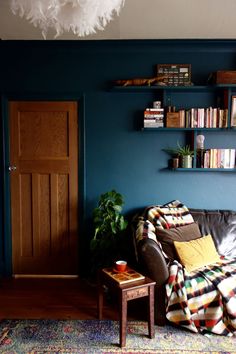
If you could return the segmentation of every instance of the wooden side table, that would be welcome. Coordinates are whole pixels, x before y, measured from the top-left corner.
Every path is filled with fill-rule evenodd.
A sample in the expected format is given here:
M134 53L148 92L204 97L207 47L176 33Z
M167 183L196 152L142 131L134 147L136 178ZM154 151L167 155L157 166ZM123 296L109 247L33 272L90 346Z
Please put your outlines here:
M108 274L104 271L108 269L103 269L99 272L98 283L98 318L102 320L103 300L103 293L104 295L103 286L105 285L113 291L118 292L119 302L120 331L120 345L121 347L125 346L126 342L127 320L127 303L128 301L147 296L149 299L148 324L149 338L154 338L155 334L154 323L154 290L155 282L150 279L146 277L144 279L135 281L125 284L121 284L115 280Z

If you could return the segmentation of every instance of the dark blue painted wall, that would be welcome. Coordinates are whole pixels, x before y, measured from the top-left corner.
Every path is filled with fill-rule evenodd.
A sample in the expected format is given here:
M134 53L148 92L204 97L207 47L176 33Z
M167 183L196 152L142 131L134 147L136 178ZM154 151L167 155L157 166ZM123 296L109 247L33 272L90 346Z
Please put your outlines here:
M0 41L0 90L5 106L8 99L66 99L75 99L79 101L80 147L80 202L85 229L83 238L87 240L86 227L93 208L96 204L100 194L114 188L125 196L125 213L151 204L164 203L177 198L192 207L236 209L236 190L235 185L236 175L232 173L175 173L160 170L167 165L167 157L162 148L175 145L177 141L185 141L185 134L175 132L161 133L140 131L140 121L143 109L151 104L158 97L152 93L117 93L109 91L110 83L115 79L138 77L151 77L156 75L156 63L192 63L192 81L196 84L205 84L210 73L219 69L236 70L236 40L139 40L137 41ZM211 147L236 147L236 133L208 133L206 140ZM7 123L7 116L2 107L2 119ZM196 96L191 98L199 106L200 97ZM7 141L3 145L6 149L5 157L9 148ZM1 191L1 211L4 204ZM9 196L7 184L5 194ZM188 96L184 100L188 106ZM0 180L3 184L3 173ZM8 162L6 157L5 168ZM6 234L7 224L4 229ZM83 239L82 244L87 244Z

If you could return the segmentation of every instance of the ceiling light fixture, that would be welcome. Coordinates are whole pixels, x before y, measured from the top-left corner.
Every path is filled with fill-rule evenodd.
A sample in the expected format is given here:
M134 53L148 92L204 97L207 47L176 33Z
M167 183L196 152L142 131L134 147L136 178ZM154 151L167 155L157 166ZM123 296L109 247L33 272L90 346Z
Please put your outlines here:
M107 23L112 20L114 13L119 14L121 8L124 4L124 0L11 0L11 9L14 14L18 14L22 17L24 17L32 23L36 27L40 28L45 39L50 28L56 31L55 38L66 32L72 31L77 36L82 37L94 33L98 30L103 30Z

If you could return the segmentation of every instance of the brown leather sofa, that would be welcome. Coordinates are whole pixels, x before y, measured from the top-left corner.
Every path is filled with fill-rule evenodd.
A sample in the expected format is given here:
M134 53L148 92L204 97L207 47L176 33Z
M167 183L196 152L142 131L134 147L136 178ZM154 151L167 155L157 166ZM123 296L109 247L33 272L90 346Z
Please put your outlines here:
M202 235L211 234L213 238L219 254L229 257L236 257L236 211L224 210L215 210L193 209L189 209L194 219L198 224ZM169 275L168 265L162 253L158 244L153 240L148 238L140 241L137 245L137 256L139 269L141 269L147 276L156 281L155 294L155 323L158 325L163 325L166 323L165 308L165 284Z

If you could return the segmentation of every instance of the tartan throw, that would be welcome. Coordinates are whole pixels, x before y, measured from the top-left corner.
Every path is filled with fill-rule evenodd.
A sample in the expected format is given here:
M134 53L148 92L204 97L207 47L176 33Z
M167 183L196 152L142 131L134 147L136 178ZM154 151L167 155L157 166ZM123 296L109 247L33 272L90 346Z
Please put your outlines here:
M139 219L136 230L136 240L139 241L145 238L150 238L157 242L160 245L156 238L156 231L161 228L162 229L168 229L185 225L189 224L194 222L193 218L188 209L184 204L177 200L174 200L164 205L153 206L146 208L143 214Z
M166 287L166 298L167 304L166 311L168 320L176 324L184 327L194 332L198 332L202 333L207 332L224 335L236 335L236 258L230 260L222 257L222 261L209 266L203 267L195 271L188 273L184 267L176 260L172 262L169 268L170 274Z

